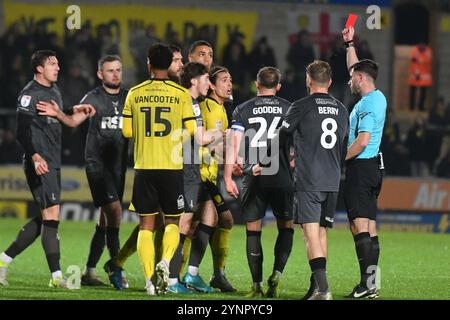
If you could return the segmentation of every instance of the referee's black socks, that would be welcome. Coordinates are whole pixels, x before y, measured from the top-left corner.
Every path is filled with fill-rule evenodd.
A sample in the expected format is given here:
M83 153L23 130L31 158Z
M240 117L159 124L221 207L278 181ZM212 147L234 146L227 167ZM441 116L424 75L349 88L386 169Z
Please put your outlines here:
M247 258L249 266L252 276L253 283L261 283L263 275L263 252L261 242L261 237L262 231L251 231L247 230L246 232L247 236L246 245Z
M53 220L44 220L42 223L42 229L41 236L42 244L44 251L46 255L47 261L49 268L52 273L60 270L60 243L59 239L58 232L59 221Z
M360 285L366 287L367 287L367 281L370 275L368 272L368 268L371 264L372 260L371 261L372 253L372 241L369 232L364 232L358 234L354 236L355 246L360 268L360 272L361 278Z
M371 265L373 265L378 266L380 251L379 239L378 236L374 236L376 237L371 237L372 250L371 261Z
M328 285L326 273L326 258L324 257L318 257L320 258L311 259L309 262L313 277L318 287L319 292L323 293L327 292L329 288Z

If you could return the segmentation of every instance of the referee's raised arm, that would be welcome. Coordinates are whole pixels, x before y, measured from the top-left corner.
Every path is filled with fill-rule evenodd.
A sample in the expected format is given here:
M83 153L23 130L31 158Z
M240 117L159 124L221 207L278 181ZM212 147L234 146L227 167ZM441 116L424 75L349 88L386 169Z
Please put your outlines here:
M357 56L356 51L354 44L354 37L355 31L353 27L348 27L350 28L346 28L342 31L343 37L347 51L346 49L347 55L347 67L350 72L350 68L356 63L360 61L359 60Z

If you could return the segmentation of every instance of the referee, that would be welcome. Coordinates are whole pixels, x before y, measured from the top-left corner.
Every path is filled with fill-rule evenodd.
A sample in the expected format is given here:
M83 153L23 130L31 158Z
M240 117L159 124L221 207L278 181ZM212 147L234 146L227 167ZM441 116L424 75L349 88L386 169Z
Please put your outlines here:
M382 175L381 166L382 160L379 155L380 147L385 120L387 104L386 99L382 92L377 89L375 84L378 74L378 66L373 60L358 60L353 41L355 30L351 27L343 30L343 37L347 47L347 64L351 77L349 83L352 93L361 95L361 99L355 106L350 115L350 125L348 147L346 159L347 163L346 178L344 188L344 199L350 224L351 231L354 237L356 251L360 267L361 282L356 286L348 297L353 298L378 298L379 292L375 282L375 278L380 250L376 227L377 200L382 184Z

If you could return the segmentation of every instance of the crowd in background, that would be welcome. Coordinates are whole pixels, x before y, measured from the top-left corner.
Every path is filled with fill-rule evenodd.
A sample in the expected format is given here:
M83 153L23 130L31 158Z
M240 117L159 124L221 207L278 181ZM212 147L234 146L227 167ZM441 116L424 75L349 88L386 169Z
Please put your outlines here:
M87 26L65 37L60 45L56 34L47 32L44 24L36 26L34 32L22 33L17 25L11 25L0 38L0 143L0 163L20 163L22 151L16 141L14 130L15 124L14 112L19 92L33 76L29 64L31 54L38 49L48 49L56 51L61 67L58 83L62 93L65 107L70 107L78 103L84 95L98 84L96 73L98 59L105 54L121 54L115 25L100 25L95 28ZM405 129L390 108L389 110L382 146L386 164L386 171L389 175L426 177L431 176L450 177L450 106L440 98L426 116L421 112L412 125ZM290 101L294 101L307 95L305 79L305 67L316 58L330 62L333 72L333 84L331 90L333 95L351 108L357 99L351 96L348 86L349 75L346 66L346 52L341 36L332 39L326 49L319 54L315 51L312 38L308 31L300 31L291 43L286 57L288 68L282 71L283 75L282 87L278 95ZM255 94L254 79L257 72L263 66L277 66L277 59L268 39L263 36L255 41L250 51L246 50L244 43L245 35L239 32L230 34L228 42L219 55L215 51L215 62L228 68L233 78L233 106L237 105ZM182 42L178 33L174 32L166 35L163 39L159 38L153 25L136 26L130 31L129 48L135 63L134 81L127 81L136 84L148 78L146 67L146 50L151 44L161 41L177 45L182 49L183 56L187 57L189 45L196 40L204 39L209 41L215 46L214 39L208 39L208 34L197 34L195 38ZM63 128L63 164L83 166L84 162L84 138L86 131L86 124L78 129ZM362 59L377 59L372 55L368 42L360 39L357 43L358 56Z

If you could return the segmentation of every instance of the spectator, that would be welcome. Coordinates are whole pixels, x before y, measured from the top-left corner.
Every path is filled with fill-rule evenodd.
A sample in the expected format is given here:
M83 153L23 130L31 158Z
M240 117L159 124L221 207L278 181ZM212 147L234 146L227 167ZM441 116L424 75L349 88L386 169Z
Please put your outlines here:
M273 48L268 44L267 37L263 36L257 41L249 55L250 75L251 79L256 78L256 74L262 67L269 66L276 67L277 65L275 56Z
M297 34L297 38L295 43L290 47L288 52L287 59L289 64L295 71L296 76L296 80L299 84L298 90L300 97L304 97L307 95L306 82L306 66L315 60L316 57L315 54L310 35L307 30L302 30Z
M15 135L12 130L7 129L3 132L0 144L0 164L7 164L20 163L23 155L23 151L22 150L16 141Z
M419 91L419 102L418 109L423 112L425 108L425 102L428 89L433 85L432 76L432 51L430 47L424 44L419 44L412 49L409 70L408 82L410 86L410 109L411 111L415 110L416 104L416 99L417 91Z
M409 152L411 167L411 172L413 176L420 177L425 177L429 176L428 164L427 164L430 152L429 149L427 136L426 123L422 116L418 116L415 120L413 126L409 129L406 142L406 147L408 148Z

